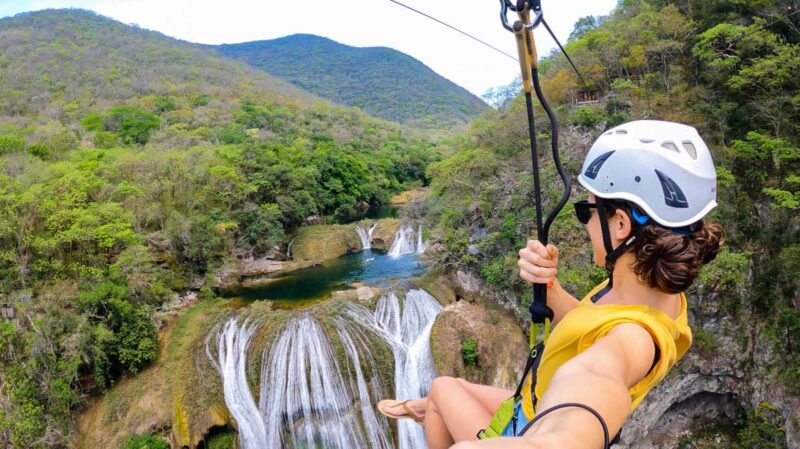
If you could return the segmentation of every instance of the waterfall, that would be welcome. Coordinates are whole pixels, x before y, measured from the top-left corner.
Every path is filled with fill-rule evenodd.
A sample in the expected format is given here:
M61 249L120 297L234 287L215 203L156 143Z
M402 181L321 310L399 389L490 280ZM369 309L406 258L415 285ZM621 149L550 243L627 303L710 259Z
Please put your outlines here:
M388 420L376 411L376 402L391 395L381 389L379 368L374 361L367 333L375 333L391 346L395 362L395 398L412 399L425 395L435 373L429 346L431 327L442 307L424 290L410 290L401 304L395 294L381 296L374 312L359 304L348 303L343 314L330 317L336 335L326 335L321 325L308 312L293 317L270 347L264 349L260 372L259 399L257 404L248 386L246 360L251 340L258 327L249 320L230 319L223 326L217 325L206 340L206 352L222 378L225 402L237 424L241 449L278 448L395 449ZM398 424L400 449L425 449L426 445L422 427L410 420L400 420ZM344 353L338 361L332 346L331 338L336 338Z
M266 441L266 430L265 426L247 383L246 366L246 355L250 340L257 327L246 320L239 326L237 318L230 318L221 330L217 325L206 339L205 345L207 354L222 378L225 403L237 424L241 442L240 449L258 449L262 447L260 442ZM211 337L216 334L216 358L212 354Z
M304 314L291 320L281 337L265 352L262 365L259 409L267 424L267 438L263 447L318 447L321 442L323 447L344 449L355 448L389 448L388 439L370 441L369 436L388 434L388 427L363 432L359 424L359 416L363 410L353 406L357 399L362 405L371 403L368 390L360 388L358 384L359 376L363 380L360 363L355 363L350 352L346 352L353 369L357 371L356 379L344 378L327 336L318 323L308 314ZM290 445L283 444L284 427L288 425ZM372 422L378 424L373 412ZM351 391L357 394L356 398L351 397Z
M390 345L393 351L395 363L395 399L415 399L427 395L427 390L436 373L430 350L430 334L436 317L442 308L434 298L423 290L415 289L407 292L401 313L400 303L395 294L380 297L375 312L371 312L362 306L354 304L348 304L347 312L355 321L373 331ZM419 449L427 447L422 427L410 420L398 420L398 427L400 444L399 449Z
M362 246L362 250L371 249L371 240L373 232L377 226L378 223L376 222L367 230L364 229L357 225L355 227L361 241Z
M292 259L291 250L292 245L295 239L292 239L289 243L287 247L287 258L291 260Z
M419 231L415 232L413 226L409 224L403 224L398 230L395 235L394 240L388 252L389 256L394 257L399 257L406 254L417 253L421 253L426 249L422 239L422 225L419 226Z

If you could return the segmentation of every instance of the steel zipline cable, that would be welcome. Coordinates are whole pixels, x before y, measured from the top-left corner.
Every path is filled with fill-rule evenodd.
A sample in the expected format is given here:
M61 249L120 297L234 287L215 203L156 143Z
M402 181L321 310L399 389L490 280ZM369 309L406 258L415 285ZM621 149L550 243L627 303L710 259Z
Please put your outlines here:
M517 62L517 58L482 40L445 22L414 8L404 4L396 0L389 0L389 1L414 12L436 22L457 32L492 49L493 50Z

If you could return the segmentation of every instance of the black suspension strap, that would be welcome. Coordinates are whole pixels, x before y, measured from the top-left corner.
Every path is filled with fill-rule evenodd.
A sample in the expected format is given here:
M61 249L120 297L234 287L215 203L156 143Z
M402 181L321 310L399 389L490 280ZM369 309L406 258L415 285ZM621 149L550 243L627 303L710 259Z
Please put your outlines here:
M569 407L577 407L588 411L597 418L602 427L604 438L604 449L609 449L611 444L609 436L609 431L605 421L598 411L587 405L579 403L563 403L552 407L536 415L535 418L526 425L518 435L522 435L532 426L542 418L548 414L557 410Z
M500 0L502 26L514 34L517 43L523 86L523 91L525 95L532 164L532 172L534 180L534 198L536 215L537 239L546 246L550 227L558 214L567 202L571 191L571 182L561 163L558 151L558 126L556 118L541 89L538 70L538 58L533 31L544 20L540 0L517 0L515 4L508 0ZM564 186L564 192L560 201L543 222L542 201L538 149L537 144L532 96L533 91L547 115L551 126L551 148L554 162ZM545 323L547 329L554 315L552 310L547 305L547 286L543 284L533 284L533 300L529 307L533 323ZM520 18L511 25L508 20L508 10L516 12ZM563 50L559 42L559 47Z

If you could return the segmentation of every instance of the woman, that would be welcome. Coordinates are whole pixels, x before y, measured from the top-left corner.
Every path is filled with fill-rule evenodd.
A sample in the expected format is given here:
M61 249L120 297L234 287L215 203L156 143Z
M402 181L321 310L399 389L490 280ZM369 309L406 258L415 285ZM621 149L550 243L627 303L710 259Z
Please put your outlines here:
M393 418L414 418L424 425L429 448L600 448L605 446L604 426L612 436L618 433L627 417L692 344L684 292L695 279L701 266L714 259L722 244L722 230L718 225L706 223L701 219L716 206L716 175L709 150L694 128L676 123L637 120L614 128L598 138L586 158L578 181L590 192L587 200L575 202L576 217L587 227L594 254L594 263L606 267L610 278L579 301L563 289L557 280L558 248L531 240L519 253L520 277L528 282L548 284L548 304L554 312L554 326L534 374L526 377L514 409L514 425L508 424L500 438L478 440L477 433L488 426L493 414L514 392L447 377L435 378L427 397L411 401L381 401L379 411ZM529 425L537 413L541 418Z

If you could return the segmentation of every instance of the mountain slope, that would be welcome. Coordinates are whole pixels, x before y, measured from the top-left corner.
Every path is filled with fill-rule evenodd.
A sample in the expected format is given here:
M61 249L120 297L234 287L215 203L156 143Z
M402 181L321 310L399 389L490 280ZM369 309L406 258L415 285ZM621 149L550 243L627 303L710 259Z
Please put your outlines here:
M221 54L241 60L308 91L342 104L359 107L372 115L393 121L432 125L450 125L468 122L489 107L477 97L439 75L417 60L399 51L382 47L359 48L347 46L319 36L297 34L273 40L224 45L216 47Z
M314 98L293 86L247 66L221 57L197 45L177 40L152 31L140 29L84 10L46 10L33 13L25 13L9 18L0 19L0 114L14 116L35 114L49 108L56 117L61 106L74 102L68 109L88 110L95 105L106 106L127 99L149 95L174 95L189 91L199 94L210 94L225 97L267 92L273 100L292 98Z

